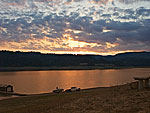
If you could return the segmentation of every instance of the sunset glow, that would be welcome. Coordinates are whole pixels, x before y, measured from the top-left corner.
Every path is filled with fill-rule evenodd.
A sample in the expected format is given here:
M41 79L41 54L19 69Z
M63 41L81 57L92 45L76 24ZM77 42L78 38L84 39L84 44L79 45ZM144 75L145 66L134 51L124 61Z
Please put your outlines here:
M150 40L149 36L150 36L150 0L125 0L127 1L121 0L21 0L17 2L14 0L9 1L3 0L5 1L0 1L0 50L25 51L35 51L45 53L70 54L97 54L104 55L115 54L119 53L124 52L150 51L150 45L149 47Z

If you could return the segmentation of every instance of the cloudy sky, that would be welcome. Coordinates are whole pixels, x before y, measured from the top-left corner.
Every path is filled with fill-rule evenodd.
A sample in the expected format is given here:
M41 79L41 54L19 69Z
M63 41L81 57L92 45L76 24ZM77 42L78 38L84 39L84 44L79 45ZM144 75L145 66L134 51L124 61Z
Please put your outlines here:
M122 52L141 51L150 51L150 0L0 0L0 50L27 51L37 51L45 53L65 53L98 54L105 55L114 54Z

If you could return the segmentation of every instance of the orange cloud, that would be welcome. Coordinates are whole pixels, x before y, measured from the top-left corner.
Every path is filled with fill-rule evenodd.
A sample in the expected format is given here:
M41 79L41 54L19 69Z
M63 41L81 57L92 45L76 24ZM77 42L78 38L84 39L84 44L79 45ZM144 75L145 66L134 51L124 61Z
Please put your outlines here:
M70 34L63 34L63 37L62 38L58 38L54 39L49 37L44 36L43 38L34 38L34 34L30 34L31 39L27 39L22 41L17 42L13 41L5 41L1 42L0 49L9 49L13 50L11 49L17 50L15 49L22 50L34 50L45 51L43 50L50 51L55 51L56 49L60 49L60 53L65 50L66 52L67 50L71 52L72 51L76 52L76 53L80 52L78 53L86 53L88 52L87 48L99 47L102 45L95 43L89 43L81 41L74 40L71 36ZM96 52L92 52L90 53L94 53Z

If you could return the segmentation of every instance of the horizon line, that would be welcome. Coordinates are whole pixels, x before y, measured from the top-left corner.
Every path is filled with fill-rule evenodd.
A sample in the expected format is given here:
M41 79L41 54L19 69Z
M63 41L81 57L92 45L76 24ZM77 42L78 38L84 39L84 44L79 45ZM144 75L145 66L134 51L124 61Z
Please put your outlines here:
M74 52L44 52L32 50L20 51L22 50L0 50L0 52L4 51L11 52L17 52L28 53L33 52L34 53L47 54L63 55L93 55L97 56L95 55L104 56L114 56L118 54L129 53L135 53L146 52L150 52L150 51L131 51L119 52L115 54L104 54L106 55L98 53L97 54L85 52L86 53Z

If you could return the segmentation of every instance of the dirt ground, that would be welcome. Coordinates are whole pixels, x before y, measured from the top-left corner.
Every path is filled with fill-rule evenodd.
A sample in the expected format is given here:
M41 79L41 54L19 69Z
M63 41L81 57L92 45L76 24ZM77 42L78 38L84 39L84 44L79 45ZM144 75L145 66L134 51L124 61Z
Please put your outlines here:
M14 98L2 100L0 100L0 113L150 113L150 89L145 89L141 91L139 91L136 89L130 89L129 84L118 86L103 88L94 88L90 89L82 90L79 92L66 93L56 94L44 94L36 95L21 97Z

